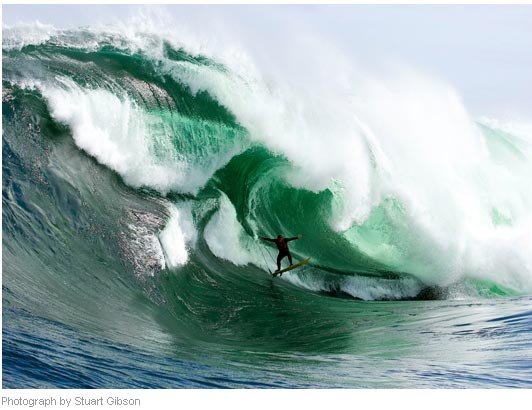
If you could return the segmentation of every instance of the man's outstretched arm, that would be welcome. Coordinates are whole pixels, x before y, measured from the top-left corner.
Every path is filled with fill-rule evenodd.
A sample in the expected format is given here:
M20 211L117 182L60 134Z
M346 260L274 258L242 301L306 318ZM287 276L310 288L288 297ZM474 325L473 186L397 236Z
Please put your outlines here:
M287 243L289 241L300 239L302 238L302 236L300 233L297 237L288 238L286 239Z
M275 239L264 237L258 237L261 239L266 241L275 242Z

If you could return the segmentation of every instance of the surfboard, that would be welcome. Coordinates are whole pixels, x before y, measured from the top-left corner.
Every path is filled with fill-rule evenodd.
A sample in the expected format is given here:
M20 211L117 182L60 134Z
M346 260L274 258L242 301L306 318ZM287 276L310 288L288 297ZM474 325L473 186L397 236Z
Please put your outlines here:
M282 275L282 273L295 269L308 263L311 258L309 257L300 262L289 266L289 267L279 270L281 271L276 271L272 273L272 276L275 277L279 275Z

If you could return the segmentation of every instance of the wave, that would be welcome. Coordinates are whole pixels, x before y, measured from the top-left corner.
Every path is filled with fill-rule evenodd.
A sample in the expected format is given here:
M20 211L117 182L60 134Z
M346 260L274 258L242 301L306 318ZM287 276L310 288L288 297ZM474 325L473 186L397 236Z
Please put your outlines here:
M54 154L49 163L61 192L76 186L94 219L103 214L98 201L116 199L127 215L117 211L97 223L123 232L120 238L98 237L103 244L116 239L116 254L130 263L141 282L154 277L148 291L153 300L172 300L171 293L179 293L178 304L186 303L186 289L167 288L156 281L167 274L179 275L189 268L215 287L223 286L233 274L245 281L274 267L273 251L257 237L303 233L303 240L292 243L295 258L312 257L312 264L280 279L307 291L372 300L435 297L499 296L532 292L532 262L528 246L532 239L532 193L528 188L532 167L532 137L528 130L507 130L494 120L471 118L455 90L437 79L399 66L391 77L378 77L354 69L342 58L334 68L310 67L307 73L278 71L260 66L249 51L230 44L216 51L158 33L87 29L59 30L38 24L31 29L16 27L4 29L3 100L10 108L4 114L4 144L26 164L36 160L25 147L27 135L33 135L32 144L48 144ZM71 164L72 151L64 148L65 138L74 142L75 148L97 161L89 174ZM38 119L36 129L28 117L17 115L21 106ZM30 229L55 229L52 222L38 222ZM7 200L4 218L17 205ZM320 54L314 51L310 61L320 62ZM47 211L39 211L39 218L48 221ZM15 196L17 188L3 186ZM30 247L27 237L21 247ZM56 202L63 211L66 203Z

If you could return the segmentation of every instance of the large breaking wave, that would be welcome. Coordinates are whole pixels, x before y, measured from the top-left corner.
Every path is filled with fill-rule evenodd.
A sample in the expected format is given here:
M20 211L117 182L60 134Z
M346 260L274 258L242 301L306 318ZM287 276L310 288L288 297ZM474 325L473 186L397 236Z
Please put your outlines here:
M532 170L532 138L529 130L516 130L489 119L472 119L455 91L440 80L397 66L391 76L368 75L340 56L333 67L319 63L332 56L314 51L308 63L314 66L277 70L261 65L246 48L230 43L213 49L183 38L147 31L78 29L61 31L46 25L4 28L3 86L4 144L23 164L36 161L25 147L29 134L54 147L40 166L52 168L56 183L78 192L71 200L87 207L86 217L121 233L116 247L104 245L113 237L98 236L106 249L131 265L138 281L155 280L148 293L155 299L177 293L178 302L187 305L186 288L176 289L174 283L156 283L160 274L180 275L186 268L207 277L214 288L227 285L229 275L248 278L238 286L250 286L248 275L263 276L274 266L271 249L256 237L303 233L304 238L291 246L296 258L313 257L310 266L285 276L281 279L310 292L323 292L368 300L431 297L491 296L529 293L532 289L532 192L529 187ZM4 175L4 236L13 222L9 209L23 212L16 200L17 187ZM76 169L69 150L57 148L67 137L75 146L99 164L95 169ZM45 216L50 210L44 206L36 220L54 235L68 237L69 225L64 231ZM25 233L22 248L33 249L38 260L47 241L35 247ZM124 214L103 211L100 207L116 200ZM72 203L56 200L59 214ZM4 157L4 170L16 166ZM90 253L80 245L78 251L90 259ZM108 176L108 169L120 177L118 182ZM33 183L51 184L44 178ZM21 166L21 179L27 169Z

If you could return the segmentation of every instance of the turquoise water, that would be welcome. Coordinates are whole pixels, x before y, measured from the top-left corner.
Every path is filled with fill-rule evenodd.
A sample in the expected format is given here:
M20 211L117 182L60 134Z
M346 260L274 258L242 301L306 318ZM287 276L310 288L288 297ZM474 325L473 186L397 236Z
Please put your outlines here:
M532 380L530 234L531 194L528 185L532 163L531 141L488 123L469 120L455 103L433 121L455 121L426 134L425 123L398 134L375 122L368 106L353 106L355 121L344 111L337 113L343 127L331 123L326 106L321 117L306 96L240 68L241 62L196 54L162 36L144 34L140 46L121 34L84 29L55 32L38 41L26 41L18 30L4 31L3 60L3 379L5 388L283 387L529 387ZM312 255L311 264L273 280L267 271L274 268L275 251L256 236L304 235L290 246L296 261Z

